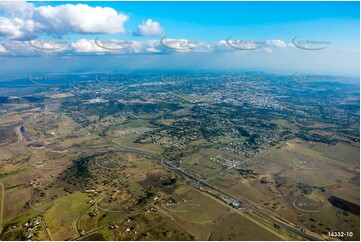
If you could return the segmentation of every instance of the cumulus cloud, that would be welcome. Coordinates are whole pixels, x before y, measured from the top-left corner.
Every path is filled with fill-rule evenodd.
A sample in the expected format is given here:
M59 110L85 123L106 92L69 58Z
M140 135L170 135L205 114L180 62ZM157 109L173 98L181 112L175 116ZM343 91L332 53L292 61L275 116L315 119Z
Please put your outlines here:
M129 46L130 47L125 50L125 53L129 54L133 54L150 53L154 53L163 52L159 49L160 45L159 40L146 40L144 41L133 41L133 44Z
M124 24L129 18L125 14L117 13L114 9L107 7L91 7L85 4L79 4L75 5L71 4L64 4L66 5L54 6L42 6L36 9L40 16L46 20L51 31L55 31L57 33L64 34L73 32L76 33L105 33L109 34L120 33L125 33Z
M194 51L197 52L210 52L214 51L214 48L212 44L204 42L200 42L194 47Z
M274 53L280 49L289 47L282 41L278 41L270 40L264 41L264 44L255 49L246 51L231 47L226 40L221 40L217 42L208 42L196 41L185 39L173 39L167 38L137 41L129 40L110 39L106 40L102 39L87 39L83 38L78 40L68 41L56 39L52 40L35 40L27 41L11 40L3 42L2 44L6 51L1 54L4 55L17 55L22 56L45 55L90 55L94 54L119 55L128 54L126 55L149 54L153 54L160 53L167 54L183 52L188 53L202 52L205 53L228 53L232 52L245 53L251 51L271 53Z
M41 25L31 20L24 20L20 18L8 19L9 18L0 17L0 36L4 36L5 38L12 39L24 39L34 37L35 35L34 30L35 32L37 28L41 26Z
M116 43L119 42L123 42L126 44L111 44L101 43L101 40L97 45L95 40L82 39L75 42L70 45L71 47L70 51L81 53L92 53L123 54L136 54L157 53L162 51L159 48L159 40L132 41L114 40L104 41L107 42L112 42ZM118 49L116 47L124 47Z
M53 36L59 36L70 33L89 34L99 33L106 34L125 33L124 23L128 20L128 16L122 13L118 13L114 9L107 7L92 7L85 4L69 4L54 6L41 6L37 8L32 4L21 2L0 2L0 9L3 9L4 16L0 18L0 36L4 37L8 39L18 40L35 38L37 34L42 33Z
M145 50L148 52L153 53L157 53L162 52L159 47L160 47L160 44L158 40L148 40L147 42L146 40L146 45Z
M42 41L33 40L29 41L24 41L14 40L6 41L0 44L0 54L8 56L30 56L53 55L64 55L68 56L73 55L88 55L97 54L95 55L104 54L111 55L134 54L148 54L161 52L159 40L130 41L116 40L115 39L102 41L98 39L98 45L94 39L83 39L85 38L71 42L58 40ZM107 44L110 42L114 42L115 44ZM119 42L124 43L125 44L117 44ZM117 48L119 47L125 47L123 48Z
M220 40L214 44L214 48L220 51L224 51L228 50L229 51L231 50L229 45L228 45L226 40Z
M39 50L35 48L31 47L27 41L17 41L13 40L11 41L7 41L2 43L2 46L5 48L6 52L2 54L9 56L31 56L40 54L40 50Z
M153 47L150 47L146 49L147 52L156 53L158 53L162 51Z
M76 52L84 53L101 52L110 51L104 48L102 48L97 45L96 45L94 40L81 39L71 44L72 49Z
M164 51L167 52L171 51L182 52L191 52L189 51L196 52L211 52L213 49L212 45L208 43L204 42L195 41L186 39L170 39L162 38L159 42L162 46Z
M34 8L34 4L23 1L7 1L3 2L4 1L0 2L0 7L7 16L12 17L31 18L33 15L35 9Z
M139 36L163 36L165 33L165 31L163 30L158 22L151 20L153 19L149 19L145 22L142 23L144 24L139 25L137 29L134 33L134 35Z
M287 47L287 44L281 40L268 40L267 39L266 44L272 47L285 48Z
M188 51L190 50L192 46L190 46L187 39L168 39L162 38L160 41L161 45L167 49L173 50L176 51Z
M221 51L239 50L242 51L264 51L268 53L272 53L274 49L281 48L286 48L290 46L283 41L281 40L274 40L250 41L236 40L228 39L226 40L222 40L216 43L214 46L216 50Z

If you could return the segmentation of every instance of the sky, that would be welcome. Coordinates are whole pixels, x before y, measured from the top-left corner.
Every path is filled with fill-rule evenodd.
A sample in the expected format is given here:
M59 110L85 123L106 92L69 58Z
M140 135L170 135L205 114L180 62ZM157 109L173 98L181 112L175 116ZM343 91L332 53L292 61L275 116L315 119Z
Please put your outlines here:
M233 71L242 71L249 70L285 74L300 72L309 74L359 76L360 54L360 29L359 2L130 2L31 2L14 1L0 3L0 74L11 75L38 72L48 73L60 72L64 73L85 72L121 72L143 70Z

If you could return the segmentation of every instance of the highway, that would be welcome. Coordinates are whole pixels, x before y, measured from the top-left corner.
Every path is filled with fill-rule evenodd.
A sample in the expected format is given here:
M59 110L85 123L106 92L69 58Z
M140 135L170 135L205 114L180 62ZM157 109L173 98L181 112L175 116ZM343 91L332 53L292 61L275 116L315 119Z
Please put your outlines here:
M116 151L125 152L136 154L142 156L151 158L159 161L164 167L168 168L177 173L186 177L203 186L210 188L226 197L239 202L244 206L255 213L264 218L270 221L276 225L290 232L298 235L308 240L313 241L323 240L303 232L302 231L291 226L274 218L268 214L255 207L248 202L234 197L231 195L225 192L221 189L207 182L210 178L205 181L196 177L181 169L172 165L166 161L160 156L143 151L134 149L130 149L122 147L112 148L109 147L108 150ZM105 226L100 227L87 232L83 235L88 235L98 230L107 226L106 224ZM124 217L133 215L146 208L143 208L138 211L136 211ZM211 179L215 178L220 174L222 174L226 171L223 171L218 174L213 176ZM148 207L155 204L150 204L145 207ZM99 149L104 150L105 149Z
M286 224L272 217L245 201L242 201L226 193L221 189L218 188L213 185L190 174L176 167L175 167L168 163L163 159L161 159L161 163L168 168L179 174L183 175L196 182L204 186L208 187L233 200L237 201L241 203L246 207L256 213L262 217L267 219L280 227L281 227L302 237L308 240L314 241L318 241L322 239L320 239L305 233Z

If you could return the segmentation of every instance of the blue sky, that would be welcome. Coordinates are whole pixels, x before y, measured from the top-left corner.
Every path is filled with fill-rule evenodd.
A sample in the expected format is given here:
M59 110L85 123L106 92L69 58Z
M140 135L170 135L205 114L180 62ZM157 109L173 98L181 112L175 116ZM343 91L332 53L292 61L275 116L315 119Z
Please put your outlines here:
M99 6L110 7L131 17L125 24L128 29L133 30L143 21L149 18L161 23L162 27L166 30L167 35L177 38L189 38L207 41L215 41L232 35L245 35L249 38L269 39L270 38L291 38L295 35L317 35L325 38L329 37L333 38L337 37L339 43L346 42L343 37L336 33L342 33L346 35L355 37L359 26L359 2L353 2L226 2L228 3L220 2L69 2L72 3L83 3L94 7ZM35 6L48 5L55 6L65 4L67 2L35 2ZM356 42L358 38L352 38Z
M34 63L44 62L43 69L48 63L57 64L61 71L74 71L88 69L78 64L79 60L90 69L97 69L93 65L95 59L113 63L100 68L111 71L119 65L131 69L199 69L236 70L249 69L280 73L291 73L295 71L313 73L358 76L360 60L359 39L360 30L359 2L43 2L23 3L19 2L11 4L0 4L0 56L0 60L18 59L15 61L7 61L13 65L18 62L24 72L38 69L29 62L24 68L24 62L32 58ZM52 51L34 48L28 45L28 40L64 40L69 43L60 50ZM102 40L126 40L135 42L122 51L111 51L98 45L94 40L97 36ZM300 45L309 49L324 48L320 50L307 50L296 47L292 41L296 36L297 40L328 41L328 44L319 44ZM232 41L246 40L263 42L260 44L234 44L235 49L226 40L229 36ZM69 65L62 62L65 57ZM183 41L175 44L171 41ZM16 68L8 64L9 69ZM160 43L162 36L165 42Z
M161 23L162 27L166 30L167 35L177 38L189 38L206 41L216 41L227 37L230 35L245 35L246 38L273 39L280 39L292 38L296 35L312 36L316 35L322 38L337 38L339 43L346 43L345 38L338 34L342 33L348 36L353 36L354 44L359 39L354 37L356 37L359 26L359 2L353 2L225 2L112 2L84 2L87 4L94 7L98 6L109 7L113 8L130 16L130 19L124 25L131 30L136 28L141 22L149 18ZM48 2L46 3L55 6L57 5L66 4L66 2ZM37 5L44 5L44 3L34 3Z

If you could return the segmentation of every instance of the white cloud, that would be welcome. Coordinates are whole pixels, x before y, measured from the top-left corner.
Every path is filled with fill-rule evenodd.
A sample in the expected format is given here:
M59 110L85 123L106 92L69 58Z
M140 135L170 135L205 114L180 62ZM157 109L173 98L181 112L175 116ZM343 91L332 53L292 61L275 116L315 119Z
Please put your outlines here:
M195 41L186 39L170 39L162 38L159 42L162 46L164 50L165 51L170 52L168 51L185 52L210 52L213 50L213 46L211 44L204 42Z
M145 49L147 52L156 53L163 52L159 49L160 45L160 44L158 40L149 40L145 42L146 46Z
M117 13L114 9L107 7L92 7L85 4L69 4L54 6L43 6L36 8L32 4L21 2L0 2L0 9L3 9L4 16L0 18L0 36L14 40L31 39L36 38L37 34L42 33L55 36L60 36L64 34L71 33L87 34L98 33L108 34L121 33L125 33L124 24L128 19L128 16L122 13Z
M161 36L165 35L165 31L163 30L158 22L151 20L153 19L149 19L145 22L142 23L144 24L139 25L137 29L134 33L134 35L143 36Z
M200 42L196 45L192 45L194 46L194 51L197 52L212 52L214 49L212 45L213 44L211 44L204 42Z
M96 44L94 40L81 39L71 44L71 51L79 53L102 53L113 54L117 55L118 54L132 54L153 53L162 52L158 49L159 45L159 41L155 40L137 41L131 41L127 44L121 45L110 45L99 43L103 48ZM115 43L123 40L111 40ZM121 49L115 49L121 47Z
M109 51L108 49L102 48L97 45L96 45L94 40L81 39L71 44L72 49L76 52L84 53L103 52Z
M258 50L264 51L268 53L272 53L274 49L278 48L282 48L293 47L280 40L271 40L259 41L259 43L255 42L245 42L247 41L242 42L237 40L233 41L233 40L221 40L214 45L214 46L216 50L221 51L231 51L229 50L238 51L236 50L243 51L247 50L254 51L260 51Z
M0 9L2 9L7 16L13 17L30 18L33 16L34 10L34 5L31 3L30 3L23 1L1 1L0 4Z
M4 41L2 44L6 51L3 55L33 56L36 55L80 55L85 54L89 55L94 54L117 55L130 55L160 53L169 54L182 52L187 53L237 53L241 54L257 52L271 53L276 54L283 49L292 48L291 45L286 45L283 41L265 40L263 45L259 44L259 48L242 52L242 49L232 48L226 40L222 40L215 42L201 42L185 39L170 39L162 38L161 40L157 39L137 41L129 40L111 39L105 40L103 36L102 40L97 38L97 42L93 39L83 39L65 41L56 39L42 40L22 41L18 40ZM242 44L245 49L253 47L253 45Z
M13 56L31 56L36 54L41 51L32 47L31 47L27 41L17 41L11 40L13 41L7 41L2 43L2 45L6 50L6 55Z
M221 40L217 42L216 42L214 46L215 49L219 51L228 51L232 50L229 45L228 45L226 40Z
M158 53L162 51L153 47L150 47L146 49L147 52L156 53Z
M162 38L160 42L164 48L176 51L189 51L191 46L189 46L188 41L187 39L168 39Z
M130 54L148 53L157 53L162 51L159 48L160 44L158 40L146 40L144 41L133 41L133 44L128 47L130 48L125 49L125 52Z
M267 39L266 44L273 47L283 48L286 48L287 46L287 44L281 40L268 40Z
M39 15L47 21L49 28L57 33L63 34L72 32L77 33L105 33L109 34L120 33L125 33L124 24L129 18L124 14L120 13L118 14L114 9L107 7L93 7L83 4L79 4L75 5L71 4L66 4L53 7L54 6L42 6L36 9Z
M3 17L0 17L0 36L4 36L5 38L12 39L25 39L34 37L36 29L40 28L41 26L40 24L35 22L32 20L24 20L20 18L15 18L11 19Z

